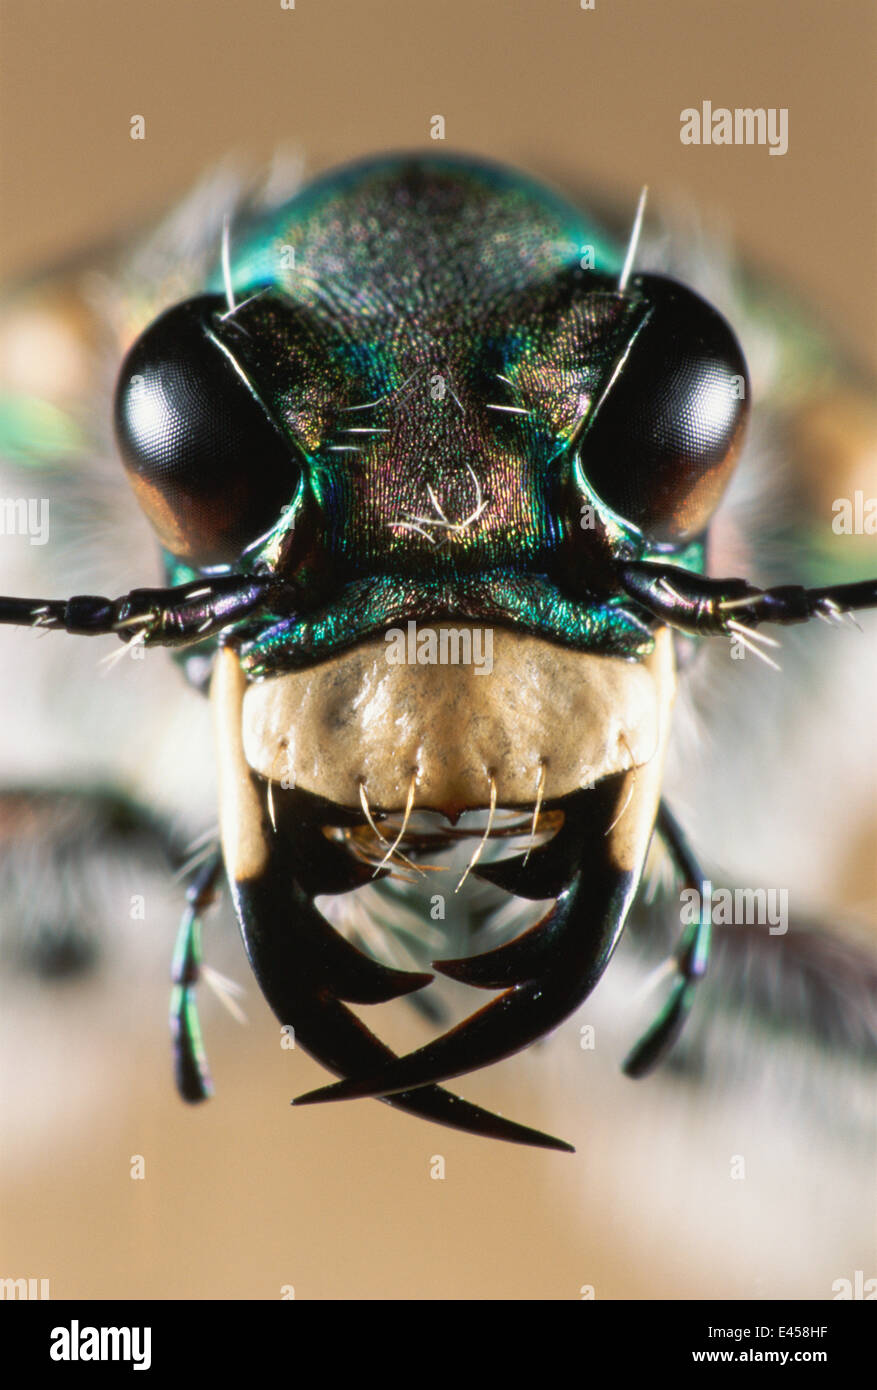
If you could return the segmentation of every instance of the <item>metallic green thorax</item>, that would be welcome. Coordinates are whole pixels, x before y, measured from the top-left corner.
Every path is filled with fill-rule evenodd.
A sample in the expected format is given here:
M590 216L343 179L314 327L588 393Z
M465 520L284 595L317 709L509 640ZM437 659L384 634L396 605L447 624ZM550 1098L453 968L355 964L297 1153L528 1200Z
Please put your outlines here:
M245 664L252 675L324 656L404 616L477 618L519 626L572 645L640 656L650 645L646 626L624 610L616 595L570 590L564 577L578 552L597 545L638 558L647 552L640 534L598 505L598 535L581 524L582 507L592 501L573 464L574 443L643 318L636 295L616 292L621 256L598 229L551 193L507 171L455 159L413 156L362 165L312 185L265 221L232 231L231 271L236 307L222 325L236 363L273 417L294 441L302 476L275 530L248 551L244 564L275 569L301 586L302 608L244 646ZM218 268L209 288L223 290Z

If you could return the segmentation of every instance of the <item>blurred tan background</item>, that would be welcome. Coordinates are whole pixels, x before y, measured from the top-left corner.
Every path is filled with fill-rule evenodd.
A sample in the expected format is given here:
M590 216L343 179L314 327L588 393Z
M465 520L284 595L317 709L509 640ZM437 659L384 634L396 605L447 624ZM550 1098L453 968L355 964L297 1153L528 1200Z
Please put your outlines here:
M60 5L0 0L0 267L7 278L131 227L181 194L206 166L232 152L261 163L281 144L301 148L309 172L380 150L427 146L431 116L445 116L448 148L490 155L572 187L598 183L634 205L640 184L690 199L716 218L751 256L811 296L853 351L873 361L877 276L874 133L877 123L877 14L870 0L598 0L592 12L569 0L300 0L288 11L276 0L151 0L147 5L96 0ZM647 1207L677 1159L660 1145L668 1112L637 1112L629 1082L598 1077L574 1126L577 1158L489 1145L417 1124L372 1102L291 1114L286 1101L323 1075L305 1057L280 1052L275 1027L239 956L218 964L247 983L251 1027L243 1033L212 1005L206 1008L207 1039L221 1091L209 1107L186 1112L173 1094L162 1022L166 940L133 991L130 979L95 985L88 1007L104 1031L83 1037L81 1006L62 999L21 1016L5 1114L26 1116L25 1135L4 1134L0 1222L0 1275L51 1277L53 1297L276 1297L285 1283L307 1298L578 1298L581 1285L595 1284L598 1298L827 1295L834 1267L795 1269L795 1235L790 1231L785 1263L724 1261L735 1225L758 1245L758 1203L747 1212L724 1167L699 1180L696 1210L673 1188L675 1207L650 1228ZM679 114L708 97L714 105L788 107L790 149L782 158L762 148L688 148L679 143ZM538 1051L461 1087L467 1096L564 1134L563 1104L539 1101L554 1074L551 1050ZM388 1025L387 1039L399 1046L421 1034L403 1010ZM689 1233L719 1209L724 1233L690 1244ZM146 1156L147 1181L130 1181L130 1155ZM128 138L133 114L146 116L146 141ZM434 1154L446 1158L445 1181L429 1178ZM561 1071L578 1065L575 1037ZM727 1152L741 1141L729 1128Z
M288 11L276 0L151 0L146 6L87 0L60 6L1 0L0 184L0 260L6 272L27 267L126 225L182 192L207 164L232 152L265 160L281 142L299 145L311 171L375 151L428 145L430 116L445 115L445 147L482 153L587 187L589 177L632 198L645 181L663 195L683 192L722 217L743 246L823 304L851 343L873 353L877 260L874 235L877 12L868 0L735 0L598 0L592 12L573 0L300 0ZM716 105L789 108L789 152L776 158L763 148L681 146L678 114L705 99ZM134 113L147 117L147 140L130 141L127 122Z

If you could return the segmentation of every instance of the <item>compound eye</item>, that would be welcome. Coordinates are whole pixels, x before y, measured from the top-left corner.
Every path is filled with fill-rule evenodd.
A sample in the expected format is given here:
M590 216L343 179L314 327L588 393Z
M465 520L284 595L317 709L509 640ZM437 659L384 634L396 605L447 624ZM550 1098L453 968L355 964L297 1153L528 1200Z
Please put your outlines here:
M139 503L166 548L174 555L200 566L236 563L244 549L273 526L282 508L293 500L301 475L294 444L283 436L223 341L222 313L228 306L220 296L203 296L181 303L157 318L133 345L122 366L115 395L115 429L121 456Z
M616 513L635 524L653 543L679 545L703 532L733 472L748 412L749 385L745 361L734 334L723 317L692 291L661 276L640 276L630 286L643 297L646 315L627 355L597 410L580 446L579 463L590 486Z

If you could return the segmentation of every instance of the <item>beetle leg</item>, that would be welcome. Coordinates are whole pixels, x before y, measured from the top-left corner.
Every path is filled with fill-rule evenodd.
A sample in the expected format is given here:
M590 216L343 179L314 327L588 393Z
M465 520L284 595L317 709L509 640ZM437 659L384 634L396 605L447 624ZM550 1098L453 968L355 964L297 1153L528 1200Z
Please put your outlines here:
M195 874L186 891L187 905L179 927L172 965L172 989L170 1011L170 1024L173 1043L175 1079L178 1091L184 1100L194 1103L211 1097L213 1089L203 1045L195 991L199 980L201 963L201 918L204 911L216 898L216 886L223 869L222 852L218 847Z
M624 590L655 616L677 629L693 635L732 635L732 622L753 627L766 622L789 624L805 622L817 617L877 607L877 579L810 589L795 584L762 590L736 578L729 579L701 576L672 565L648 562L633 562L620 566L619 578Z
M690 1011L698 984L707 970L711 940L711 920L702 918L687 928L673 957L677 976L666 1003L652 1025L638 1041L625 1059L622 1069L627 1076L638 1079L650 1073L666 1056L678 1038ZM656 827L681 873L685 887L700 891L704 876L678 823L666 803L662 800L657 820Z
M182 646L202 641L272 603L287 588L275 580L261 577L221 576L166 589L136 589L116 600L90 595L79 595L66 600L49 600L0 597L0 624L13 624L88 636L116 634L123 640L138 639L147 645Z

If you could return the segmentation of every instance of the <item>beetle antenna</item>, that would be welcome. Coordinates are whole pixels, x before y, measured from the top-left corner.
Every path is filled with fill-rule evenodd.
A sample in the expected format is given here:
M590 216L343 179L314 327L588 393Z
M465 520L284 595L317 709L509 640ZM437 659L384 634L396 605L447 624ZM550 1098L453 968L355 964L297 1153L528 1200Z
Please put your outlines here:
M618 292L624 294L627 284L633 265L639 242L648 191L648 186L644 185L640 193L639 199L623 267L618 281Z

